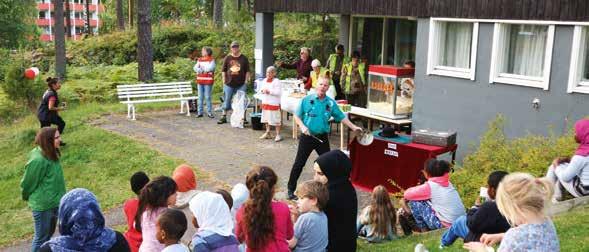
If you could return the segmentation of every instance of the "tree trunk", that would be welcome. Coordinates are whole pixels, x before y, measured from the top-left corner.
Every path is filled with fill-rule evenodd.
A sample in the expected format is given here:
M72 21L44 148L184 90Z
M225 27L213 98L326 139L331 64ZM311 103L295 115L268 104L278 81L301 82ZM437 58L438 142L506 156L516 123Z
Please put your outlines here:
M241 9L241 0L237 0L237 10L240 11Z
M128 3L128 23L130 27L133 27L135 23L134 24L135 10L135 0L129 0Z
M65 0L65 13L64 13L66 21L66 37L70 37L71 39L71 28L72 30L71 21L70 3L70 0Z
M119 30L123 30L125 29L123 7L123 0L116 0L116 9L117 21L117 25Z
M55 20L53 29L54 33L55 55L56 55L55 70L57 77L61 78L65 78L66 74L65 39L64 12L63 5L63 0L54 0L54 20Z
M138 0L137 5L138 20L137 27L137 33L138 41L137 50L138 72L138 80L145 82L149 81L153 79L153 53L152 42L151 19L151 0Z
M85 3L86 21L85 27L86 29L86 34L89 36L93 34L92 29L91 31L90 19L91 15L89 6L89 1L92 1L90 0L86 0Z
M214 0L213 16L213 20L214 24L218 27L222 27L223 23L223 1L221 0Z

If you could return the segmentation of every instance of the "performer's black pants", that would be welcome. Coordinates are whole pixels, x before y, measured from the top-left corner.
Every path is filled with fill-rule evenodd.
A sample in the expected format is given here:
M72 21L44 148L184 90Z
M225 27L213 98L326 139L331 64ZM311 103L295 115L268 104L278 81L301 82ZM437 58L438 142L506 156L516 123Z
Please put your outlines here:
M288 191L293 192L296 190L297 182L311 152L315 150L318 155L320 155L326 152L330 151L330 147L328 138L328 134L317 135L315 136L323 141L323 144L316 139L311 136L301 134L299 137L299 143L297 152L296 156L290 175L288 183Z

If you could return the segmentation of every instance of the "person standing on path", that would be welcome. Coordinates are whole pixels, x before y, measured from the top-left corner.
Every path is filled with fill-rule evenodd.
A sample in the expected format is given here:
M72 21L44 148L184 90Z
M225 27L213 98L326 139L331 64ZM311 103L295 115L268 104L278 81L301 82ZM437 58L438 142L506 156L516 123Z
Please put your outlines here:
M224 96L223 113L221 119L216 123L221 124L227 123L227 111L232 110L231 105L233 96L239 91L246 91L247 86L246 83L249 83L250 78L249 63L248 59L240 53L240 44L236 41L231 42L231 54L226 56L223 63L222 74Z
M294 120L300 128L302 133L299 138L299 144L295 160L290 175L288 183L288 198L292 200L297 198L294 193L297 185L297 182L310 154L314 150L320 155L330 150L328 135L330 128L329 120L332 116L336 122L341 122L355 131L361 131L361 128L353 124L339 108L336 103L332 98L325 96L329 87L330 79L325 77L320 77L318 85L316 89L316 94L307 95L301 102L294 116Z
M65 123L63 119L59 116L58 111L65 110L65 106L58 107L60 103L59 100L57 91L61 88L61 83L58 78L49 77L46 80L48 87L43 96L41 103L38 108L37 116L40 123L41 128L50 126L54 124L58 126L59 133L62 134L65 127ZM61 146L67 145L64 142L60 142Z
M310 49L306 47L302 47L300 50L300 59L290 64L279 61L275 64L279 67L287 69L296 69L297 73L297 79L301 80L303 83L307 83L310 77L310 74L312 70L311 63L313 59L310 55Z
M29 159L25 166L24 174L20 184L22 199L26 201L33 212L34 226L34 235L32 243L32 252L38 251L42 244L49 240L52 236L56 227L58 208L61 197L66 193L65 182L62 168L59 161L60 155L59 149L61 140L59 131L51 127L44 127L40 129L35 138L36 147L29 153Z
M201 53L202 57L198 59L198 60L193 69L197 75L196 80L198 87L198 112L197 117L203 117L203 109L204 101L206 98L207 108L207 116L210 118L214 118L212 112L211 93L214 82L215 60L212 56L212 49L209 47L203 47Z

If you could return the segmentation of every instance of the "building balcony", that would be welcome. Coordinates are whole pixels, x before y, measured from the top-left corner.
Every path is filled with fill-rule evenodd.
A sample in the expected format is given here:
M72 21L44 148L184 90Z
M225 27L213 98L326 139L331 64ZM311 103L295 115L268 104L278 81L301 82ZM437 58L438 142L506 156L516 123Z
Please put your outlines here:
M53 26L55 22L54 19L37 19L35 23L39 26L47 26L51 25ZM86 24L84 19L71 19L71 26L82 27ZM102 25L102 21L101 20L91 19L90 22L90 26L93 27L101 26ZM67 23L66 19L64 17L64 25L68 24Z
M53 10L55 9L53 4L45 3L38 3L37 5L37 9L41 11L45 11L50 9ZM84 11L85 9L85 5L83 4L76 4L70 3L70 11ZM91 4L89 7L91 13L96 12L97 9L98 9L99 12L104 12L105 10L104 5L100 4L97 8L96 5ZM65 10L65 4L64 6L64 12Z

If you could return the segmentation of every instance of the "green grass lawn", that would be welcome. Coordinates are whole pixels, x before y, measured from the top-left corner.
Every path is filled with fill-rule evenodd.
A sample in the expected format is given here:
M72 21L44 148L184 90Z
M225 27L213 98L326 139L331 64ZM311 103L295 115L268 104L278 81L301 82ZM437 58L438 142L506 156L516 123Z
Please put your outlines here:
M567 213L554 217L553 220L556 226L561 247L561 251L589 251L589 218L589 206L584 206ZM463 244L461 240L457 240L453 246L441 250L438 248L440 239L443 232L441 230L423 234L419 234L401 238L397 240L385 243L377 244L369 244L363 241L359 240L359 247L358 251L375 252L409 251L413 251L416 244L421 243L425 245L430 252L435 251L465 251L462 247Z
M128 180L132 173L142 169L151 176L164 175L170 176L176 166L183 161L165 155L151 149L145 145L126 137L115 134L89 124L92 119L104 113L117 112L125 112L126 108L123 104L96 104L92 103L78 106L62 113L67 125L62 139L69 144L62 150L62 156L61 160L64 171L67 189L82 187L89 189L97 195L103 209L109 209L120 205L128 198L133 196ZM22 239L30 238L33 232L33 224L31 212L26 203L21 198L19 185L23 174L28 152L33 148L33 140L39 124L34 116L29 116L11 125L0 126L0 151L3 155L0 176L0 225L3 235L0 236L0 247ZM142 111L176 105L163 103L141 106ZM199 179L204 176L198 173Z

